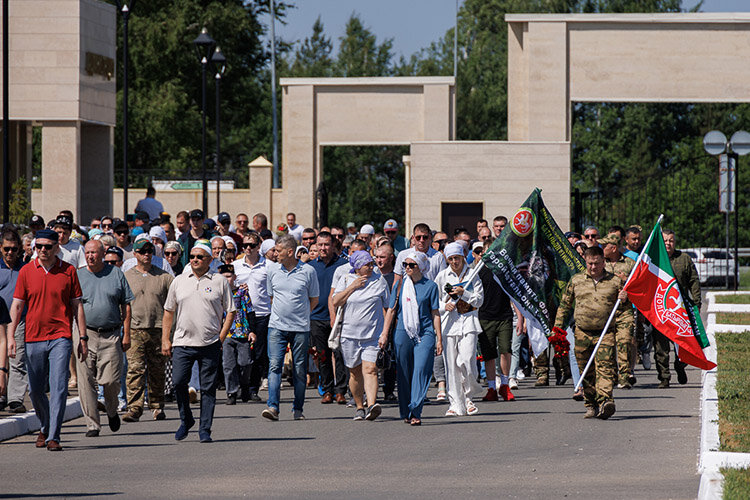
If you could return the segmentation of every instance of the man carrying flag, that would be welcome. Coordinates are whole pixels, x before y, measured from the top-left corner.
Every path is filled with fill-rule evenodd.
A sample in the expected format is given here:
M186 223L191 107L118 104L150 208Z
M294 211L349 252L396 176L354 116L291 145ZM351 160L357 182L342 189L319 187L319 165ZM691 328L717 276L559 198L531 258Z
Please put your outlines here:
M670 379L669 364L670 340L677 343L679 359L674 360L679 384L687 384L687 376L684 368L686 363L708 371L717 365L706 359L696 334L700 334L698 323L699 318L694 316L700 308L701 295L698 275L691 258L685 253L675 249L675 236L673 231L661 228L658 221L633 274L625 288L631 301L644 315L653 326L653 337L658 376L661 381L659 388L668 388ZM690 293L691 297L685 297L686 292ZM697 306L693 309L692 302ZM691 308L689 312L686 306Z

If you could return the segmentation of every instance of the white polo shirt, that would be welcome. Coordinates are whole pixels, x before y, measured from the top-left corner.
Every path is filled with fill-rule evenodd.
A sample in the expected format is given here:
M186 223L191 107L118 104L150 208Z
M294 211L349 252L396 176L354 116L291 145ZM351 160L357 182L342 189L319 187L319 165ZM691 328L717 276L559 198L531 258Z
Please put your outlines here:
M244 257L233 262L236 278L236 285L247 284L249 293L254 311L257 317L262 317L270 315L271 311L271 305L270 298L267 291L267 261L261 256L258 262L253 266L247 263Z

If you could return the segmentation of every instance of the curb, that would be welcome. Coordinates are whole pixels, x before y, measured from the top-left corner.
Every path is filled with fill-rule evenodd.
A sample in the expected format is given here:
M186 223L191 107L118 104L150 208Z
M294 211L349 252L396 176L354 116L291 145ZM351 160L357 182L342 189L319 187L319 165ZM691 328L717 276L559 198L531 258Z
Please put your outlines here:
M716 389L717 368L703 373L702 381L700 409L701 417L701 429L698 473L702 475L697 499L706 500L721 498L723 491L723 476L720 471L721 468L741 468L750 466L750 453L723 452L719 451L720 445L718 422L718 397ZM710 345L704 351L707 359L716 363L717 357L715 334L717 331L738 333L749 330L748 325L720 325L715 322L715 313L727 311L724 306L736 307L730 312L745 312L747 305L715 304L715 295L730 295L736 292L708 292L707 297L709 306L706 332Z
M0 419L0 441L4 441L22 435L37 431L41 428L41 424L34 411L29 411L24 414L16 416L12 416ZM63 421L68 421L83 416L82 410L79 397L67 399L64 417Z

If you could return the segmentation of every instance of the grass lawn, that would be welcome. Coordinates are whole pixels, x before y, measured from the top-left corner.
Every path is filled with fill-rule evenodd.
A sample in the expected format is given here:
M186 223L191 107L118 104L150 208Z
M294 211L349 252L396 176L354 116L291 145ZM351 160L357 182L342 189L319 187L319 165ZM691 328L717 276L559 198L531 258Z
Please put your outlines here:
M723 494L723 500L744 500L750 498L750 469L720 469L724 477Z
M740 278L738 290L750 290L750 268L746 267L740 267L739 274Z
M716 315L716 322L722 324L749 325L750 325L750 313L721 312L717 312Z
M716 341L718 364L716 389L717 388L719 412L719 428L721 451L738 452L750 452L750 377L747 376L748 370L747 364L750 359L750 331L741 333L716 333Z
M722 304L750 304L750 294L739 294L737 295L719 295L715 296L715 302Z

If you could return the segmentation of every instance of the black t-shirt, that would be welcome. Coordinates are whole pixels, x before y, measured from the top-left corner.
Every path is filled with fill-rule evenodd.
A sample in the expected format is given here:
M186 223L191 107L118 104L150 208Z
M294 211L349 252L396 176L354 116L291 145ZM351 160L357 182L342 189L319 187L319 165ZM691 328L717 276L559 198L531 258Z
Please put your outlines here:
M484 289L484 298L483 305L479 308L478 316L480 320L495 320L493 321L513 319L513 312L511 306L510 299L495 279L493 274L486 266L479 271L479 275Z

